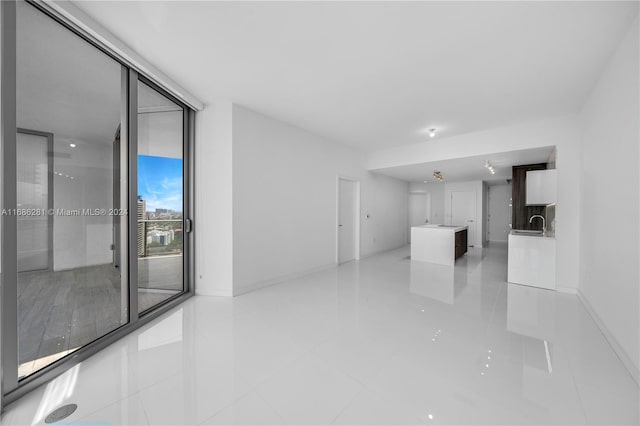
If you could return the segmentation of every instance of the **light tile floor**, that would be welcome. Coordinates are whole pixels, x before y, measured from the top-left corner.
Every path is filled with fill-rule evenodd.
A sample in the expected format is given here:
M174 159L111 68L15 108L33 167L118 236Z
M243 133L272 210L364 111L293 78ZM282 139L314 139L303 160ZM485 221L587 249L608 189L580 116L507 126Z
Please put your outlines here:
M80 407L66 422L76 424L428 424L639 424L638 388L576 296L506 283L506 245L497 245L483 250L475 248L452 268L409 261L407 247L262 289L233 299L196 297L9 406L1 424L42 424L46 414L62 404L74 402Z

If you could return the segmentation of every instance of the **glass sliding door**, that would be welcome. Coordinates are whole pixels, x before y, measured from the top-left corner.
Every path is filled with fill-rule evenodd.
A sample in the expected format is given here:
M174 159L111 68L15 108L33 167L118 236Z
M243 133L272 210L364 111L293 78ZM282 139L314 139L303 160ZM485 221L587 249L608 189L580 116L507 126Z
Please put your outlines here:
M138 149L137 173L138 187L137 211L138 289L138 309L141 314L184 291L184 168L184 141L185 109L144 82L139 82L137 87L138 103L137 127L138 131L137 145Z
M121 194L120 170L115 167L124 160L113 155L126 155L125 150L114 151L114 135L121 126L122 104L122 65L63 27L30 4L17 2L16 108L18 133L17 142L17 247L18 253L17 280L18 378L22 379L118 328L128 321L128 301L127 263L114 262L114 251L122 256L126 249L115 237L113 221L126 223L126 211L117 207L127 206L126 196L118 206L113 194Z
M0 1L1 81L0 159L4 173L0 176L2 212L0 219L2 242L0 254L1 358L2 404L20 397L193 295L189 282L193 267L191 251L190 191L194 111L141 74L124 59L98 43L81 28L44 2Z

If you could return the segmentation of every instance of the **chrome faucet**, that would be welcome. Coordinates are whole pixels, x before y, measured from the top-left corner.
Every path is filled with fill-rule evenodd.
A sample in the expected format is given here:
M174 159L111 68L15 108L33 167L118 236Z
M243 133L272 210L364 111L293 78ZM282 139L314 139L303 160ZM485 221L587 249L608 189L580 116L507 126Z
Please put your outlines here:
M529 220L530 225L531 224L534 218L541 218L542 220L542 231L543 235L546 235L546 222L544 216L537 214L536 215L532 215Z

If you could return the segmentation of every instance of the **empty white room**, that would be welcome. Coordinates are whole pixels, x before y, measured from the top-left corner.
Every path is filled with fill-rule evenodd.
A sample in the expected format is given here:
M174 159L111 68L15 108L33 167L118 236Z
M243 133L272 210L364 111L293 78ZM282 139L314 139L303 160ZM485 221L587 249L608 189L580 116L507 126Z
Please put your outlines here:
M0 311L1 423L8 425L75 424L156 425L440 425L636 425L640 423L640 38L638 1L103 1L7 0L0 2L1 115L0 142Z

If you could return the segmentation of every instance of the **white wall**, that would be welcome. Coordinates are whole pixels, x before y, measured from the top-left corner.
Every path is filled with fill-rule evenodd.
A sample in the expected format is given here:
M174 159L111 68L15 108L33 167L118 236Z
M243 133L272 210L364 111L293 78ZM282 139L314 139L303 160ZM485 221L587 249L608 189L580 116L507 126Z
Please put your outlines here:
M429 193L431 196L431 214L430 223L437 224L444 224L444 190L445 186L444 183L421 183L413 182L409 184L409 193Z
M556 210L557 272L556 276L557 288L573 292L578 288L579 270L580 213L580 161L579 118L576 114L525 123L447 138L373 152L368 156L367 165L368 170L479 155L489 156L496 153L539 147L555 146L557 150L556 164L558 171L558 199Z
M444 212L445 224L450 224L451 210L451 193L454 191L464 191L475 192L476 196L476 212L475 225L474 246L481 247L485 243L483 217L484 202L483 181L473 181L471 182L465 182L445 183L444 194Z
M640 356L639 347L640 322L639 309L639 174L638 170L640 130L638 96L640 90L639 77L639 40L638 17L634 23L607 66L590 96L582 112L582 167L579 174L582 185L581 209L582 214L581 229L582 238L580 246L581 266L580 292L612 336L614 347L619 346L626 354L627 364L631 363L637 377ZM562 158L559 151L558 164Z
M366 172L362 163L362 155L346 147L239 106L233 106L233 293L238 294L289 277L334 265L336 261L336 180L339 175L361 181L361 257L406 244L407 223L408 183L391 178Z
M232 103L222 100L207 105L203 110L198 112L196 118L195 167L195 206L194 229L196 252L196 292L201 295L218 296L233 296L233 235L232 150Z

